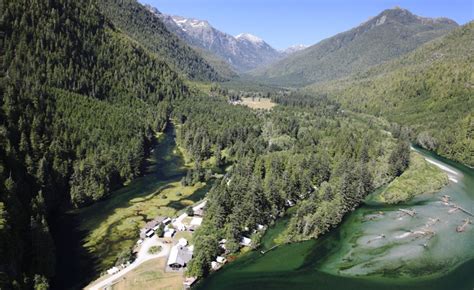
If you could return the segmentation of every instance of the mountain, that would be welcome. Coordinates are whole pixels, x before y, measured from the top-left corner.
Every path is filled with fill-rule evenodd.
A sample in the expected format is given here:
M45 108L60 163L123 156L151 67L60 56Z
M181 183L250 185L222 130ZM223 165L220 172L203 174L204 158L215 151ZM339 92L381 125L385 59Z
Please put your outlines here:
M0 186L0 289L49 289L49 281L59 267L66 265L72 273L66 280L73 283L73 277L86 278L94 267L85 265L79 269L70 266L68 257L55 255L55 242L50 228L51 222L57 220L57 213L92 203L107 196L115 189L143 173L144 165L155 132L163 130L167 123L170 111L170 103L189 96L188 89L181 77L162 59L113 25L92 1L48 0L4 0L0 12L2 39L0 47ZM80 289L82 285L56 285L56 289ZM186 50L176 55L187 59ZM168 46L167 39L162 39L164 47ZM204 62L197 61L198 68Z
M305 49L309 47L306 45L300 44L298 45L294 45L287 48L282 51L283 54L286 55L290 55L297 52Z
M190 47L167 29L164 23L146 8L135 0L102 0L97 2L102 12L116 27L120 29L130 37L144 45L147 49L156 54L170 65L175 70L191 79L201 81L221 81L226 79L230 76L225 72L219 71L219 67L214 67L204 58L202 54Z
M453 31L442 37L425 44L412 52L397 59L378 65L364 72L355 74L345 79L313 85L305 89L313 93L327 95L337 100L349 109L381 116L408 128L401 131L410 135L412 141L425 148L452 159L474 166L474 155L472 154L474 146L474 76L473 72L474 62L474 21Z
M250 74L253 78L257 77L267 83L291 86L298 86L340 78L355 72L363 71L371 66L390 60L411 51L426 42L443 35L458 26L454 21L444 18L431 19L417 16L405 9L395 8L386 10L375 17L348 31L336 35L321 42L267 67L255 70Z
M159 10L150 6L145 7L160 19L161 19L168 29L191 46L200 48L214 55L227 62L235 69L240 72L248 71L257 67L271 63L281 58L283 56L263 40L253 35L246 33L240 34L234 37L215 28L206 21L178 16L172 16L161 13Z

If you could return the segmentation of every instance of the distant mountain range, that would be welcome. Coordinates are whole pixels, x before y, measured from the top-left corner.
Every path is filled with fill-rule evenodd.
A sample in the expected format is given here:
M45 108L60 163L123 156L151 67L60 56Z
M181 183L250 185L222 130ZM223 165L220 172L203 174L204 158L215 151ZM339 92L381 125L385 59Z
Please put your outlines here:
M455 21L445 18L426 18L417 16L405 9L396 7L385 11L352 29L324 40L302 51L297 52L269 66L257 69L251 73L251 79L257 78L265 83L289 86L299 86L341 78L358 71L363 71L371 66L390 60L407 53L423 44L444 34L459 26Z
M222 81L228 79L233 76L226 75L208 62L203 55L189 46L175 35L169 31L165 25L142 5L135 0L102 0L97 2L101 11L113 25L119 29L131 38L142 44L150 51L169 64L171 68L187 78L198 81Z
M293 46L283 51L276 50L263 40L258 37L248 33L244 33L234 36L221 31L213 27L207 21L177 16L173 16L162 13L157 9L147 5L146 8L162 20L168 29L180 38L192 46L197 47L211 53L230 64L233 68L239 72L245 72L261 66L269 64L281 59L306 47L299 45Z

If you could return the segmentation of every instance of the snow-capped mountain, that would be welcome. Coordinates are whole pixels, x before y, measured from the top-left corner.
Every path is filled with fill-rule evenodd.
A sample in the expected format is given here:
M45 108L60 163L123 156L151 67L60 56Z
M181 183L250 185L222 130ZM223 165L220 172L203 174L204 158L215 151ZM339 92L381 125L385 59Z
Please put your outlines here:
M236 36L231 35L218 30L211 26L207 21L163 14L155 8L147 5L147 8L164 22L168 29L190 45L195 46L210 52L229 63L236 70L242 72L248 71L260 66L268 64L280 59L285 55L273 48L262 39L249 33L243 33Z
M299 45L294 45L287 48L282 51L283 54L288 55L292 54L299 51L303 50L309 47L309 46L302 44L297 44Z
M247 41L252 43L256 45L263 45L264 43L264 41L260 38L254 35L247 33L242 33L238 35L235 38L240 41Z

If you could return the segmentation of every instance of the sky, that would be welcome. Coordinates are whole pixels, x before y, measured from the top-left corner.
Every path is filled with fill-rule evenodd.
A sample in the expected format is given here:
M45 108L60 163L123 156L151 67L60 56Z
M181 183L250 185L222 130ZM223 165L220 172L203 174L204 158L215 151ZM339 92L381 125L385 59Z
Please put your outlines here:
M460 24L464 24L474 19L474 0L336 0L138 0L144 4L149 4L157 8L163 13L206 20L217 29L235 36L240 33L250 33L258 36L277 49L283 49L296 44L312 45L321 40L352 28L385 10L397 6L410 10L414 14L425 17L446 17L454 20Z

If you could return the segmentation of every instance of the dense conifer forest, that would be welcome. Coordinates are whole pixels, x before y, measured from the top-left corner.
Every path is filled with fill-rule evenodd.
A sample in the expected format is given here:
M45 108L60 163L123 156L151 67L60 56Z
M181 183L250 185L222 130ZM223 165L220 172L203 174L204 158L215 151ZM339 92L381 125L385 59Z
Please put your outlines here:
M348 109L377 115L410 128L410 139L415 143L429 150L435 151L439 154L472 166L474 162L474 143L473 139L474 117L473 113L474 103L474 77L473 73L474 37L474 23L471 22L440 38L435 40L396 60L374 67L363 73L356 74L346 79L308 87L309 92L319 94L326 94L331 98L336 99Z
M31 288L43 289L54 274L54 248L48 226L50 214L61 208L88 204L105 196L113 189L141 174L142 166L154 133L164 128L169 112L169 101L186 97L188 90L175 72L139 44L120 32L100 13L95 1L15 1L3 2L1 25L3 34L2 55L0 130L1 137L0 172L0 242L0 288Z
M396 141L388 132L390 125L374 118L343 112L338 104L323 97L310 99L306 96L278 94L272 98L286 104L269 111L253 111L243 106L230 106L221 98L203 98L197 103L190 99L180 102L172 115L180 126L178 141L191 155L197 165L213 157L217 164L232 163L232 167L222 180L208 194L209 203L203 226L197 232L195 255L189 269L189 275L204 276L208 274L210 263L219 253L218 240L227 239L226 247L231 252L238 251L241 236L250 236L257 247L261 233L253 233L258 224L270 224L283 214L290 204L299 204L284 238L289 242L318 237L340 222L345 213L354 209L367 194L377 187L388 182L403 172L409 163L409 147L405 141ZM188 182L197 182L205 176L204 172L190 175Z
M257 247L262 236L258 225L270 226L294 206L288 226L279 238L283 242L295 242L319 237L340 223L345 214L355 209L370 192L402 175L410 165L410 141L449 157L472 165L472 23L426 45L406 56L345 79L309 87L304 92L236 82L232 85L243 90L229 90L223 85L205 83L222 81L227 78L195 51L170 33L159 19L134 0L4 0L2 4L0 23L2 40L0 46L0 289L49 289L55 274L55 247L50 228L51 221L58 213L90 205L111 196L112 192L143 174L155 137L172 122L176 129L176 142L191 168L181 180L183 187L213 180L208 193L203 224L194 234L194 256L189 265L187 275L203 277L209 274L211 262L220 254L219 240L226 239L227 251L237 253L242 236L252 237L252 247ZM241 105L242 98L267 99L275 103L272 109L254 109ZM245 85L256 89L252 92L242 89ZM426 115L433 112L439 115L439 119Z

